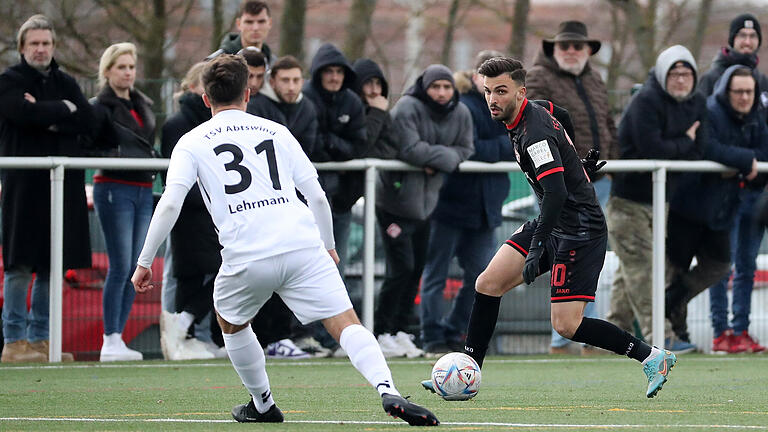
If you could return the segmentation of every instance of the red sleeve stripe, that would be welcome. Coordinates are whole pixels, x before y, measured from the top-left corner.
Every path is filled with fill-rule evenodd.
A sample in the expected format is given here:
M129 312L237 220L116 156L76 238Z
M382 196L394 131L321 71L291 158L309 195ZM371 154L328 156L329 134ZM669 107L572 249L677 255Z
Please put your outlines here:
M574 296L553 297L551 297L551 301L575 300L594 300L596 296L578 295L572 295Z
M547 101L549 102L549 113L552 114L553 114L554 110L554 107L552 102L551 101Z
M556 167L543 172L536 177L537 181L544 177L551 174L558 172L564 172L564 167Z
M507 240L506 243L519 251L525 256L527 256L529 252L518 244L511 240Z

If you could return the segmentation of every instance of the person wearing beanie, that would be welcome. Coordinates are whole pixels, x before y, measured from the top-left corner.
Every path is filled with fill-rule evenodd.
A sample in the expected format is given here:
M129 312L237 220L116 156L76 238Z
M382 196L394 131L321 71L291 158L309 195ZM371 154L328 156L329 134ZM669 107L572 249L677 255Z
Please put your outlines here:
M744 188L738 193L741 199L735 220L731 227L731 261L733 265L733 294L732 310L734 314L733 328L721 323L728 323L727 285L731 276L730 272L709 289L711 316L715 333L713 337L713 351L738 352L742 351L757 352L763 348L747 331L751 306L750 298L754 285L754 275L757 257L764 233L764 228L755 222L756 207L766 183L766 175L760 175L755 180L746 182ZM755 102L761 109L764 122L766 110L763 102L768 94L768 76L757 70L758 58L757 53L762 41L761 25L754 15L745 12L732 20L729 28L728 43L716 57L709 71L703 75L699 89L708 96L713 93L715 85L729 67L740 65L750 68L757 85Z
M642 87L631 100L618 126L619 159L674 159L691 160L700 159L708 139L706 106L705 97L694 89L698 72L696 62L688 49L678 44L661 52ZM637 320L645 340L652 341L652 279L649 271L652 261L652 173L627 173L613 173L612 190L605 210L610 243L621 263L613 281L610 308L606 318L624 330L633 331L633 320ZM668 332L669 339L663 345L675 353L690 352L697 347L675 338ZM670 176L669 189L674 188L674 177Z
M730 22L727 46L722 47L721 51L716 55L710 68L701 78L697 89L706 96L712 95L716 81L721 77L726 69L733 65L742 65L752 69L761 92L768 91L768 77L756 69L759 60L757 54L762 41L761 25L754 15L747 13L738 16Z
M472 305L476 279L489 263L498 246L495 231L502 222L501 208L509 193L510 181L507 173L468 173L454 172L447 175L439 196L436 207L430 219L430 237L422 283L420 310L422 347L429 358L453 351L462 351ZM504 125L491 117L483 91L483 77L477 73L477 69L486 59L505 56L500 51L484 50L477 55L474 69L454 74L461 103L467 106L472 116L475 153L469 159L484 162L515 161L515 156ZM454 257L458 259L463 275L463 283L448 309L444 314L443 290L446 284L450 264Z
M408 332L414 316L414 303L425 262L429 235L429 218L437 204L439 193L444 181L444 173L455 172L460 164L474 153L472 116L468 108L460 102L451 70L443 65L429 65L392 108L393 123L400 133L401 146L397 158L405 162L423 169L419 171L381 171L376 186L376 216L381 231L387 266L386 275L379 294L374 317L375 332L382 339L394 339L402 346L405 339L414 339ZM421 349L413 349L402 354L412 357L422 355Z

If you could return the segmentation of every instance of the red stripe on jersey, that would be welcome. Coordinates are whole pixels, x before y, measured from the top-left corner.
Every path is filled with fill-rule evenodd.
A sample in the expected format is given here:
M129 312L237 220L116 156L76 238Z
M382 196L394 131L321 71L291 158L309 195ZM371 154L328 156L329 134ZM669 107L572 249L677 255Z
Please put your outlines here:
M553 114L554 110L554 107L552 102L551 101L547 101L549 102L549 113L552 114Z
M513 123L511 124L506 125L506 129L510 130L515 128L519 122L522 116L523 112L526 107L528 102L528 98L524 98L519 111Z
M515 248L527 256L528 255L528 251L526 250L518 244L511 240L507 240L506 243Z
M551 174L558 172L564 172L564 167L557 167L550 169L538 175L536 179L539 180L544 177Z
M560 300L594 300L596 296L577 295L572 296L556 297L551 297L551 301Z
M93 183L115 183L129 185L134 186L151 188L154 185L150 182L145 182L116 179L108 177L101 175L93 175Z

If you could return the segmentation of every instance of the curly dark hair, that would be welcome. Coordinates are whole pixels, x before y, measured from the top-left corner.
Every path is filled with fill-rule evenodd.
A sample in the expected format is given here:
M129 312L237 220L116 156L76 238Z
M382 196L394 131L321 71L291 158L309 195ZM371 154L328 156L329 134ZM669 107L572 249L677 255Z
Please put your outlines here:
M213 59L206 65L202 75L202 81L206 94L213 105L224 105L235 104L243 100L247 84L248 74L248 68L245 60L242 56L234 55L222 54Z

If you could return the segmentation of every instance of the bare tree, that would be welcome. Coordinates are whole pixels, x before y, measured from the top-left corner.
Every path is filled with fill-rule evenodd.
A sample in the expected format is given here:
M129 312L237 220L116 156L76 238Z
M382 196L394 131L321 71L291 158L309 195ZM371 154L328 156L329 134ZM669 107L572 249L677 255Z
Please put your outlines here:
M304 52L303 47L305 23L305 19L307 4L306 0L286 0L284 6L281 19L280 42L280 55L292 55L303 61Z
M510 12L508 6L508 1L504 0L489 1L485 0L472 0L475 4L493 12L504 22L510 26L510 37L507 44L506 51L514 58L524 58L526 42L526 35L528 27L528 18L530 10L530 0L516 0L514 4L514 9Z
M452 54L454 34L457 23L457 18L459 6L461 1L459 0L451 0L446 28L441 56L441 63L450 67Z
M376 6L376 0L354 0L350 9L348 21L346 37L343 50L346 57L351 60L357 59L364 56L366 43L371 27L372 16Z
M224 26L223 0L212 0L212 26L210 46L210 51L212 52L218 49L221 39L225 31Z
M696 28L693 34L693 40L690 45L692 53L698 64L700 58L701 50L705 33L707 29L713 4L713 0L702 0L698 12L696 24Z

